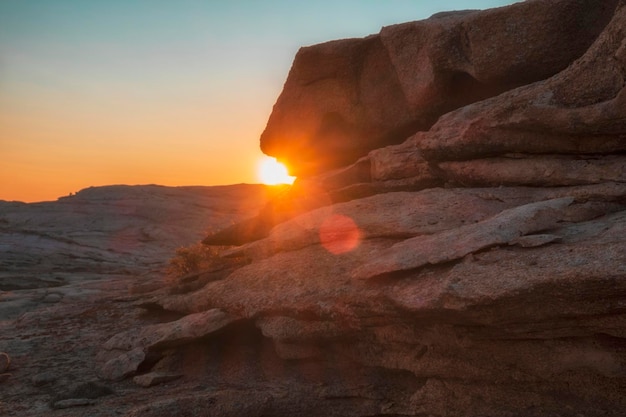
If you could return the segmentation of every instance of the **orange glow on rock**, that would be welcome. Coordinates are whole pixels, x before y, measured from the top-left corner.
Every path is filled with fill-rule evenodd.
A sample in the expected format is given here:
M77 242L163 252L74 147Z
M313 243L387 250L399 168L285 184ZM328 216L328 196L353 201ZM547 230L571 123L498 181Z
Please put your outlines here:
M359 245L361 238L361 233L358 227L351 218L343 215L333 214L323 221L320 227L319 232L320 241L325 249L336 255L345 253L353 250Z

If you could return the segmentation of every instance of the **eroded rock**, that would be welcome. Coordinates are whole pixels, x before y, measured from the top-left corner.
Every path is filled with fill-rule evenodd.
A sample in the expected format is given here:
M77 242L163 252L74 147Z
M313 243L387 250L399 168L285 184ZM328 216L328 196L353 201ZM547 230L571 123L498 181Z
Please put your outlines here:
M96 399L108 396L114 393L110 387L96 382L91 381L83 384L79 384L69 391L58 395L53 400L51 406L54 409L65 409L74 407L91 406L96 404Z
M115 381L121 380L135 373L140 365L145 361L146 355L142 347L136 347L126 352L121 351L98 368L98 373L100 377L106 380Z
M529 204L506 210L493 217L474 224L464 226L436 234L408 239L393 246L384 252L380 253L375 260L367 263L355 271L352 276L358 279L368 279L385 274L417 268L429 264L433 265L452 261L474 252L498 245L505 244L527 234L553 228L566 217L566 208L574 202L574 198L564 198Z
M178 320L166 323L151 325L117 334L109 339L102 347L106 350L120 349L129 351L134 349L157 350L187 343L206 336L232 323L236 318L218 309L213 309L202 312L188 315Z
M23 290L39 304L50 292L36 287L53 284L64 300L0 323L0 350L11 353L17 372L3 387L0 415L45 415L50 405L67 404L62 415L80 417L86 414L140 416L212 415L435 416L460 417L508 416L541 417L556 416L621 417L625 408L626 318L626 183L624 179L624 1L620 2L614 19L582 58L567 66L593 40L617 2L580 0L530 1L492 11L443 13L423 22L392 26L367 39L339 41L301 51L270 124L295 131L294 149L277 140L275 151L300 158L298 169L318 176L299 179L294 187L277 196L257 217L212 235L213 241L236 243L212 269L182 277L174 287L159 288L161 280L145 276L83 284L79 292L72 280L48 278L23 284L15 273L4 283L3 310L11 309ZM96 356L96 372L114 380L115 396L102 396L88 411L76 406L93 404L92 384L50 399L49 392L92 378ZM36 374L49 367L60 377L48 386L32 389ZM406 138L416 122L435 125L400 144L379 148ZM150 243L161 229L146 227L141 238ZM291 87L295 81L308 83L298 96ZM181 375L185 376L164 386L157 383ZM134 384L120 379L137 374ZM132 216L132 205L121 210Z
M522 185L548 187L558 186L579 185L609 182L626 182L626 158L618 156L569 157L571 158L542 156L519 156L511 158L500 158L482 159L467 161L452 161L436 164L446 179L468 186Z
M624 112L626 108L626 92L623 81L626 77L626 45L624 30L626 19L626 9L621 5L607 27L585 54L565 70L544 81L519 88L490 99L470 105L446 115L426 134L416 141L420 154L429 161L465 160L512 153L551 154L606 154L626 151Z
M544 79L562 70L585 52L611 18L617 1L594 2L588 1L559 0L550 2L532 1L492 10L438 15L426 20L385 27L380 33L366 38L336 41L301 49L296 56L290 73L261 138L261 148L265 153L287 161L294 175L310 175L353 162L373 149L401 142L412 133L427 129L443 114L460 107L498 94L511 88Z

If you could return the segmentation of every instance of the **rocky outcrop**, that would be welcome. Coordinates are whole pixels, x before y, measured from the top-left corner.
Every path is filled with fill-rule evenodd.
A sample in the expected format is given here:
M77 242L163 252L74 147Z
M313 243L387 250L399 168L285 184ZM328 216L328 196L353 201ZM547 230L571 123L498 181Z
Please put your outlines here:
M281 360L304 366L305 361L333 370L341 364L358 369L373 367L413 375L400 384L412 394L403 398L399 389L379 395L379 408L393 415L520 416L559 415L564 406L586 415L618 415L626 405L622 396L625 354L626 318L620 306L626 296L625 278L626 184L611 183L580 187L507 187L472 189L430 189L419 192L383 194L315 210L275 227L268 238L237 248L254 262L193 293L156 297L164 309L192 313L218 307L252 323L260 333L251 346L263 356L268 342ZM356 233L339 221L330 240L322 238L323 223L338 216L352 219ZM320 395L316 408L336 409ZM369 415L356 408L344 415ZM398 375L388 375L385 380L400 380Z
M596 42L599 33L608 23L618 2L562 1L549 2L541 0L520 3L505 8L438 15L424 21L386 27L378 35L303 48L296 57L293 67L260 141L262 150L287 162L294 173L300 175L293 188L255 217L205 238L205 243L236 245L266 237L273 226L306 211L324 205L383 192L421 189L455 183L467 186L504 185L559 186L624 180L623 157L609 154L624 151L623 124L624 92L620 93L624 80L620 21L618 17ZM380 43L386 54L367 52ZM376 82L365 82L369 73L375 74ZM382 96L366 100L369 94ZM389 113L373 116L374 111Z
M188 315L176 321L148 326L138 330L133 329L116 335L103 344L103 350L99 356L98 360L101 364L98 369L100 377L107 380L120 380L135 373L148 358L149 353L161 351L165 349L191 343L196 340L207 336L219 330L234 321L234 318L217 309L213 309L209 311Z
M206 244L237 245L219 252L211 267L167 286L157 277L129 296L117 281L100 282L82 299L45 293L45 307L22 315L16 322L0 321L0 348L15 360L7 390L10 408L0 411L15 417L24 409L37 412L62 404L69 417L87 415L82 406L96 409L104 416L240 415L502 417L622 417L626 408L626 127L625 84L626 1L533 0L490 11L445 13L423 22L388 27L370 38L333 42L301 50L262 139L263 149L292 160L302 175L293 187L278 194L253 217L222 229L205 239ZM47 398L39 390L27 407L23 394L34 388L58 391L77 376L84 381L99 375L113 394L101 398L75 393ZM32 351L44 363L70 361L73 367L58 375L28 361ZM78 340L85 348L74 353L66 349ZM23 388L24 374L28 374L29 390Z
M625 94L626 2L605 2L597 10L588 2L531 1L492 11L443 14L424 22L385 28L377 36L315 46L300 52L262 138L262 149L292 162L300 174L294 193L325 196L300 211L282 211L283 217L264 216L265 233L240 236L239 246L223 253L224 257L244 257L251 263L193 292L158 296L152 302L166 309L189 315L219 307L258 330L253 347L260 353L268 342L283 363L313 363L339 375L341 366L388 371L384 381L402 381L394 389L378 393L376 411L355 408L341 415L525 416L621 416L626 405L623 394L626 358L625 270L626 260L626 109ZM548 31L532 32L516 19L526 12L535 30L553 19L573 22L585 15L599 28L571 43L570 35L546 36ZM381 80L375 112L369 112L365 79L374 61ZM338 409L319 392L317 407L328 414ZM469 36L469 49L455 49L452 34ZM550 44L560 39L563 55L550 57ZM500 34L489 44L476 40L493 29ZM529 35L531 45L501 47ZM390 60L372 58L382 43ZM364 402L370 395L345 382ZM285 200L296 208L300 199L287 196ZM432 114L419 113L427 103ZM416 134L406 132L411 120ZM374 381L375 391L385 385ZM316 193L302 193L308 187Z
M261 139L261 147L264 152L286 162L294 176L310 175L352 162L369 151L387 145L401 142L412 133L426 130L442 115L452 110L495 95L515 87L544 79L562 70L583 54L610 20L617 1L565 0L551 1L535 0L520 3L504 8L439 14L423 21L385 27L380 33L366 38L335 41L302 49L298 52L282 93L278 99Z

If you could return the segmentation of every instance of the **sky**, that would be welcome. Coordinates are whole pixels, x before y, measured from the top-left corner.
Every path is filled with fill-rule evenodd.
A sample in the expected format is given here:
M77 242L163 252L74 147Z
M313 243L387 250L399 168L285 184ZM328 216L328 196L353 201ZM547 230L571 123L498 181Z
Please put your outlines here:
M287 76L295 53L301 47L340 38L361 37L378 32L382 26L423 19L439 11L499 7L516 1L507 0L255 0L0 0L0 200L37 201L53 200L90 186L117 184L211 185L260 182L255 171L261 156L259 138Z

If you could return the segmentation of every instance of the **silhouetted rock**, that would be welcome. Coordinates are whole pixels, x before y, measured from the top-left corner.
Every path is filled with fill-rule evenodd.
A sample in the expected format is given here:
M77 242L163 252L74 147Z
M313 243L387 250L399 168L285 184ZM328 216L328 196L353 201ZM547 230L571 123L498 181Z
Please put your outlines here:
M283 90L275 105L266 128L261 137L261 148L264 152L287 162L293 175L309 175L350 163L373 149L400 142L414 132L427 129L442 115L454 109L498 94L515 87L547 78L562 70L585 52L610 19L618 1L565 0L551 1L536 0L518 3L505 8L436 15L427 20L384 27L379 34L365 38L335 41L303 48L297 54Z

